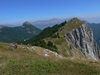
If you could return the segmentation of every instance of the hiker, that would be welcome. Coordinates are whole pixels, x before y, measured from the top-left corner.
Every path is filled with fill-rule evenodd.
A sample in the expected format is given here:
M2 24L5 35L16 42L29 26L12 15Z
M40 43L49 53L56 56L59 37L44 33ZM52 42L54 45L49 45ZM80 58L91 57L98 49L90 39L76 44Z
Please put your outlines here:
M12 49L14 52L16 48L17 50L17 44L13 43L12 45Z
M13 52L15 49L15 44L13 42L12 47Z
M16 45L18 44L15 44L15 48L16 50L18 46Z

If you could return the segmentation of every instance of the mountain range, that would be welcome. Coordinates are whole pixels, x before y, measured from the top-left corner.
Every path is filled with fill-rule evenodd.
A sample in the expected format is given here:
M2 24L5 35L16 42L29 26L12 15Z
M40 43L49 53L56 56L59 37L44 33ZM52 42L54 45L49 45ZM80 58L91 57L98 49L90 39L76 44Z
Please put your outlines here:
M42 31L28 22L25 22L22 26L12 27L1 26L0 31L0 41L3 42L16 42L17 40L21 40L28 39L35 36L41 32Z
M30 21L31 24L38 28L42 30L47 27L51 27L56 24L59 24L66 20L66 19L52 18L54 19L47 19L34 21ZM0 25L1 26L14 27L23 25L20 23L15 23L13 24L4 24Z
M57 24L59 24L65 21L66 20L68 19L64 19L52 18L54 19L44 20L40 20L32 22L30 23L33 25L37 28L42 30L48 27L51 27ZM88 23L89 27L93 30L94 36L95 39L98 45L100 46L100 38L99 34L100 32L99 27L100 29L100 23ZM7 28L14 28L14 27L12 24L11 27L9 26L11 25L0 25L0 28L7 27ZM14 26L16 27L21 27L19 26ZM2 37L1 36L1 38L2 38Z
M66 21L60 24L57 24L52 27L45 28L40 34L35 37L25 41L18 42L18 43L29 44L33 45L38 46L49 49L58 53L64 56L73 56L78 55L76 54L77 52L79 56L80 55L84 55L84 57L91 59L92 59L96 60L100 58L100 51L98 45L97 45L93 36L93 32L89 26L88 27L88 23L82 21L77 18L74 18L68 21Z

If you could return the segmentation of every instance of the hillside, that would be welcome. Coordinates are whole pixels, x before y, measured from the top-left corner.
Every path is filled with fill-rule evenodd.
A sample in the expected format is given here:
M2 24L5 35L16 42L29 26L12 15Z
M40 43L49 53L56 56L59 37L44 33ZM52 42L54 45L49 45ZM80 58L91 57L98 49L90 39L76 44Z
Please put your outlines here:
M84 58L79 57L81 58L71 57L67 58L62 56L61 58L57 57L52 54L48 55L50 56L46 56L45 57L44 52L48 53L45 51L48 50L40 47L33 46L34 48L34 50L33 50L26 49L22 48L26 46L19 45L18 47L19 48L14 51L12 51L11 46L11 44L4 43L0 43L0 74L3 75L67 75L65 74L70 75L99 75L100 73L100 61L88 60Z
M70 20L66 22L66 21L58 25L54 25L53 27L49 27L43 30L40 34L35 37L25 41L23 41L20 43L27 44L31 44L37 46L38 46L49 49L63 55L67 57L74 57L78 52L78 55L81 55L87 58L92 59L99 59L100 55L99 48L95 41L93 37L93 33L91 29L89 28L87 23L82 21L77 18L74 18Z
M18 40L22 40L30 38L35 36L41 32L42 31L31 24L27 22L25 22L22 26L14 27L4 27L0 29L0 41L3 42L14 42Z
M100 34L99 36L100 32L100 23L96 24L97 23L89 23L88 25L90 26L94 33L94 37L96 41L100 48Z
M0 24L0 28L6 27L7 26L1 25Z

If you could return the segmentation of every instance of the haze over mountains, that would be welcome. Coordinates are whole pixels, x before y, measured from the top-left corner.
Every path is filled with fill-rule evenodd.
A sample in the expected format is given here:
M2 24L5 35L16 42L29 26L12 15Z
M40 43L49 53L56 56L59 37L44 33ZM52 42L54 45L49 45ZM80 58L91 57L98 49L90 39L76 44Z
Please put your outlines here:
M59 19L55 18L53 19L45 20L41 20L33 22L32 23L33 25L41 29L43 29L47 27L52 27L54 25L59 24L65 21L67 19Z
M52 26L56 24L59 24L65 21L66 20L67 21L73 17L65 17L63 18L55 18L47 19L35 20L37 21L31 20L32 21L28 20L28 21L38 28L41 29L43 29L49 26L51 27ZM78 18L82 20L87 21L89 23L100 23L100 16L79 16ZM17 22L15 23L8 23L0 24L0 26L4 26L13 27L20 26L24 23L22 22Z
M50 27L56 24L59 24L65 21L66 19L53 18L52 19L42 20L33 21L29 21L30 23L40 29L43 29L50 26ZM1 26L5 26L12 27L21 26L23 24L19 23L18 24L14 23L16 24L4 24L0 25Z

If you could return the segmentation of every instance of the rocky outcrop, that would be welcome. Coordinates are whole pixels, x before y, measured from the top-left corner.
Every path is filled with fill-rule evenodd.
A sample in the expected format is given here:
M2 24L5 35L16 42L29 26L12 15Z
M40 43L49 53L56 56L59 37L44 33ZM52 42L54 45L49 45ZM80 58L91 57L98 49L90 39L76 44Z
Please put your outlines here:
M70 42L71 42L74 47L80 50L81 50L81 51L86 57L91 59L95 59L95 60L100 58L100 52L99 48L96 43L93 37L93 33L91 29L90 29L86 23L85 24L81 24L83 25L79 27L80 28L74 29L70 32L65 34L65 38Z

